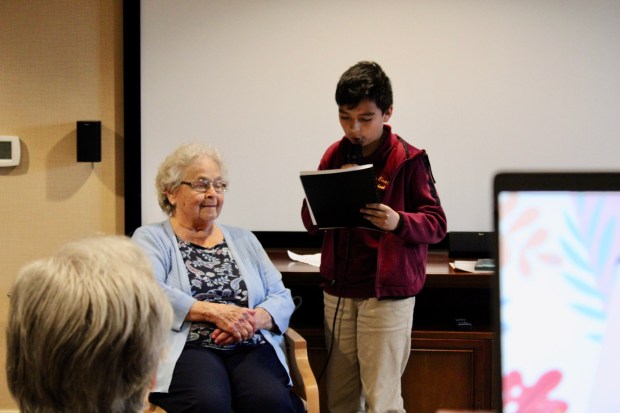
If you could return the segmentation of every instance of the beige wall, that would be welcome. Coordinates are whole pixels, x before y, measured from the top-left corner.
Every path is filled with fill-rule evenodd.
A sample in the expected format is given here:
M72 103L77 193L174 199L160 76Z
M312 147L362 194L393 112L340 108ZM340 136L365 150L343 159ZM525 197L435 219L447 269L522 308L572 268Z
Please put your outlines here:
M0 169L0 337L0 411L15 411L16 407L7 390L5 371L5 332L8 304L8 292L19 268L27 262L51 252L63 242L95 233L122 234L124 230L123 167L122 10L122 0L1 0L0 8L0 135L17 135L21 139L22 159L20 166ZM77 120L102 120L102 163L76 163L76 125Z

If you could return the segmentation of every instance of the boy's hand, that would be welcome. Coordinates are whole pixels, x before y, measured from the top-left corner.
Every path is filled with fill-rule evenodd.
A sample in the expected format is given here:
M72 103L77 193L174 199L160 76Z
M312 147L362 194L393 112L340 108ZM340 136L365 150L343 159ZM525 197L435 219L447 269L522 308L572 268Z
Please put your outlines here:
M399 214L387 205L379 203L371 203L366 205L366 208L359 209L361 213L364 214L364 218L368 220L380 229L387 231L393 231L398 225L400 218Z

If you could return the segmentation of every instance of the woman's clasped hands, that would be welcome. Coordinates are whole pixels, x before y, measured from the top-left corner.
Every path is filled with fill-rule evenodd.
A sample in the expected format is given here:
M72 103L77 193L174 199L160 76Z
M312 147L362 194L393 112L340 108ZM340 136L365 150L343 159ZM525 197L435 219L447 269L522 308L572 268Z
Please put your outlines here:
M212 334L212 337L218 345L227 345L247 340L251 338L257 330L264 329L268 330L272 328L272 322L271 315L265 310L259 307L254 309L250 309L230 304L213 303L201 301L196 301L189 314L193 313L192 321L205 321L213 323L217 327Z
M218 345L227 345L246 340L252 337L256 330L256 322L255 318L256 310L244 308L229 304L212 304L223 307L216 312L216 319L212 321L217 327L212 334L212 337Z

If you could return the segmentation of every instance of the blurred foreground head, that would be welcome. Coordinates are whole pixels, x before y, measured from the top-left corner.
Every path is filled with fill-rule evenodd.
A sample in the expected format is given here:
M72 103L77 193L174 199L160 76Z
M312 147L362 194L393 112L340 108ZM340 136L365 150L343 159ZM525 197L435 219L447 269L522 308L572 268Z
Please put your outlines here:
M125 237L101 236L72 242L65 245L53 256L30 263L20 271L11 292L7 337L7 377L9 389L16 400L21 412L121 412L130 413L143 411L146 395L153 381L171 323L172 311L162 290L153 277L150 263L140 249Z

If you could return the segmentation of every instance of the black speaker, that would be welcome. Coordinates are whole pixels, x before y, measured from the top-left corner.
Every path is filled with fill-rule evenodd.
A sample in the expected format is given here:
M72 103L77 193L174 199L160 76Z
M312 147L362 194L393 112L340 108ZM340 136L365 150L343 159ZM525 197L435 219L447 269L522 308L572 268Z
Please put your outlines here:
M458 259L463 258L474 258L478 259L483 258L492 258L494 250L494 232L457 232L448 232L448 248L449 258L454 258Z
M101 121L77 121L77 162L101 162Z

